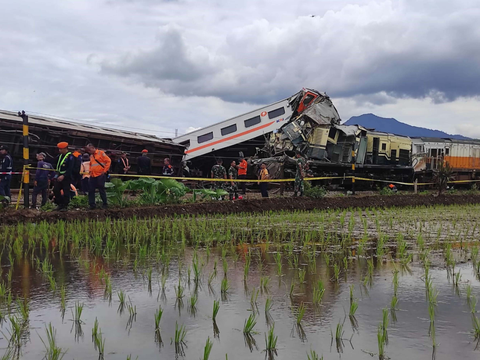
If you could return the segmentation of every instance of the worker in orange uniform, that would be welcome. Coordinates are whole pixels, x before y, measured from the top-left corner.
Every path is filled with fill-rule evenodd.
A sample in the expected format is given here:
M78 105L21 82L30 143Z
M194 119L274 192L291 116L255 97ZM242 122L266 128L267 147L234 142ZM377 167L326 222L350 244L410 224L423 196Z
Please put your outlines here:
M393 184L389 184L388 186L391 191L393 192L397 192L397 187Z
M247 177L247 174L248 164L244 157L242 156L240 159L239 165L237 166L238 170L238 179L243 179L244 181ZM242 194L245 195L246 193L246 182L240 182L240 185L242 190Z
M266 163L262 163L261 165L261 169L259 173L258 178L260 180L269 180L270 178ZM268 194L268 183L266 182L259 182L260 190L263 198L264 197L269 197Z
M88 193L90 210L96 209L95 196L95 190L98 189L100 196L102 200L104 209L108 207L107 198L105 188L106 177L111 165L111 159L106 155L104 151L97 149L93 144L89 143L86 147L86 151L90 154L90 170L89 189Z

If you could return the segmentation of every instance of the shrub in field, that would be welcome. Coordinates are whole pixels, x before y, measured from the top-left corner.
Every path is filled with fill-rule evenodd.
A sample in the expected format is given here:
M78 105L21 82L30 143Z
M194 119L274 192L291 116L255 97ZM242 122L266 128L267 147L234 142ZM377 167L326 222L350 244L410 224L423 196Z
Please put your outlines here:
M184 184L172 179L163 179L157 180L149 178L142 178L135 180L129 181L128 189L133 190L141 190L140 201L143 204L175 203L178 202L181 197L185 195L188 189Z
M310 183L309 182L305 182L305 189L304 191L304 195L308 197L317 199L318 198L322 198L327 194L327 190L323 187L317 186L311 186ZM306 184L310 184L309 185L306 185Z
M120 178L114 178L110 180L112 181L105 183L105 187L109 200L112 204L117 206L124 207L128 204L128 200L125 192L129 186L130 181L123 182Z
M441 162L439 167L437 168L439 169L434 170L434 175L433 180L438 190L438 195L441 195L443 191L447 188L447 185L450 180L452 180L452 175L453 171L448 162Z

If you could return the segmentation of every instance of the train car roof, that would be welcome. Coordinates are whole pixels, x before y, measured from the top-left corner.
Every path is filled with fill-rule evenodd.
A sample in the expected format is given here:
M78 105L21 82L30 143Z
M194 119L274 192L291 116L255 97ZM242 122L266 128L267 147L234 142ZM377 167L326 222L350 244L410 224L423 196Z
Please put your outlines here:
M412 140L420 140L424 142L428 142L447 143L453 143L468 144L472 144L472 143L476 144L480 144L480 140L477 139L463 140L451 138L445 138L425 137L412 137Z
M68 131L79 131L94 134L99 134L118 137L129 138L142 141L154 142L176 146L183 146L174 142L170 139L166 138L160 138L154 135L129 131L88 124L84 124L77 122L58 118L35 115L28 114L29 122L30 125L36 125L57 128ZM5 110L0 110L0 122L5 121L18 123L22 123L22 118L17 115L17 113Z

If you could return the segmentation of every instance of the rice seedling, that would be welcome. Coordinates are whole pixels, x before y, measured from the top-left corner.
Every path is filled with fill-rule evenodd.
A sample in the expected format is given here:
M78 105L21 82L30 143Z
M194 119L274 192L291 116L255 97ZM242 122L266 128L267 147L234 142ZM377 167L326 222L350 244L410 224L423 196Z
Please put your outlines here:
M216 317L219 311L220 305L219 301L218 300L214 300L213 307L213 309L212 318L214 322L216 319Z
M75 304L74 309L72 312L73 321L78 324L82 324L84 322L81 320L81 316L83 312L84 304L77 301Z
M226 295L230 287L229 288L229 283L227 278L225 276L222 280L221 285L221 293L224 297Z
M399 270L395 268L393 272L393 279L392 281L394 289L394 294L395 298L397 296L398 286L399 285L398 278Z
M301 325L300 324L304 316L306 308L305 307L304 303L302 302L298 308L297 310L296 321L297 325Z
M472 295L472 289L471 284L468 284L466 288L466 294L467 304L470 304Z
M472 314L473 329L473 333L475 338L475 340L480 340L480 319L474 314Z
M111 302L112 296L112 287L110 275L105 278L105 286L104 297L109 299Z
M208 337L204 348L203 357L202 359L204 360L208 360L210 356L211 351L213 346L213 342L211 341L209 337Z
M384 332L382 326L382 324L381 323L378 327L377 334L378 352L379 360L384 360L385 358L385 350L386 340L384 336Z
M277 268L277 275L280 276L282 275L282 257L280 252L276 252L274 256L275 261Z
M182 325L179 327L177 321L175 327L174 342L176 346L178 346L184 344L185 344L185 339L187 331L184 325Z
M256 319L255 314L251 313L249 316L245 321L244 323L243 332L244 335L251 335L256 324Z
M99 332L99 323L97 318L95 318L94 325L92 329L92 341L94 341L94 339L98 336Z
M278 336L275 335L274 330L274 325L273 325L269 328L268 333L265 333L265 346L266 346L265 350L270 357L277 353L277 346Z
M269 297L266 298L265 307L265 312L267 315L270 311L273 305L272 301L273 300Z
M163 310L159 305L159 307L156 311L154 316L155 324L155 332L159 332L160 330L160 322L163 314Z
M45 353L44 359L49 360L61 360L65 356L66 352L61 348L57 346L56 339L56 331L50 322L49 325L45 325L46 335L46 342L41 336L40 338L46 350L46 355Z
M18 348L20 348L22 343L22 339L26 329L23 322L18 317L14 316L9 316L10 325L10 329L8 330L7 330L9 334L9 345Z
M334 276L335 282L338 282L339 280L340 268L335 262L334 267Z
M191 296L189 302L189 307L192 314L195 314L196 310L196 306L198 301L198 295L195 294Z
M61 290L60 288L61 302L61 310L64 311L65 311L66 307L66 292L65 285L62 285Z
M260 287L262 291L267 292L268 292L268 288L270 280L271 279L267 276L262 276L260 279Z
M305 283L306 269L303 268L298 270L298 275L299 281L301 284Z
M307 353L307 360L323 360L323 356L321 357L319 357L317 353L313 350L311 348L309 353Z
M471 313L474 314L476 313L476 308L477 300L475 296L471 296L470 303L470 305Z
M105 350L105 342L106 340L103 336L100 330L97 335L94 339L94 346L97 350L99 354L99 359L103 359L104 358Z
M381 328L382 326L383 335L382 335L386 345L387 343L388 345L388 332L387 332L389 321L389 317L388 308L384 308L383 310L382 308L382 321Z
M390 306L390 309L393 311L397 310L398 299L396 295L395 294L392 298Z
M184 288L181 284L180 278L179 280L178 285L179 286L175 287L175 292L177 301L181 301L183 299L184 295Z
M126 296L124 292L122 291L124 290L120 290L117 294L120 305L123 308L125 306L126 302Z
M335 339L337 343L341 342L344 333L343 328L344 323L340 322L339 322L336 327L335 335Z
M250 299L250 303L252 311L254 311L258 308L257 304L258 298L260 292L259 289L254 289L251 294Z
M321 303L325 290L323 283L321 280L319 280L316 287L314 288L313 297L313 302L315 305L319 305Z
M356 312L358 308L358 303L355 298L351 299L350 304L349 312L349 316L354 317Z
M27 298L24 298L22 302L18 299L17 298L17 303L18 311L20 314L24 323L28 322L29 316L29 302Z
M244 274L244 279L245 281L248 277L251 262L251 258L250 253L249 251L245 257Z

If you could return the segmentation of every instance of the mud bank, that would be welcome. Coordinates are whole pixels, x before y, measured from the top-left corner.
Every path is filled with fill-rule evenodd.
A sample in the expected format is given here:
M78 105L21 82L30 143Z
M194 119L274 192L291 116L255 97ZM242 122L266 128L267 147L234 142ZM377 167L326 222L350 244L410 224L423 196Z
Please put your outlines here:
M400 195L392 196L335 197L318 199L302 198L280 198L209 202L126 208L113 208L105 210L97 210L91 211L84 209L74 209L67 212L40 212L33 210L20 210L16 211L9 209L1 213L0 220L0 225L6 225L27 222L38 222L43 221L54 222L60 220L69 221L87 219L95 219L102 220L107 218L118 219L135 217L140 218L173 216L178 215L197 215L220 214L249 213L259 213L267 211L291 210L333 209L379 207L397 207L465 204L480 203L480 195L451 195L439 196Z

